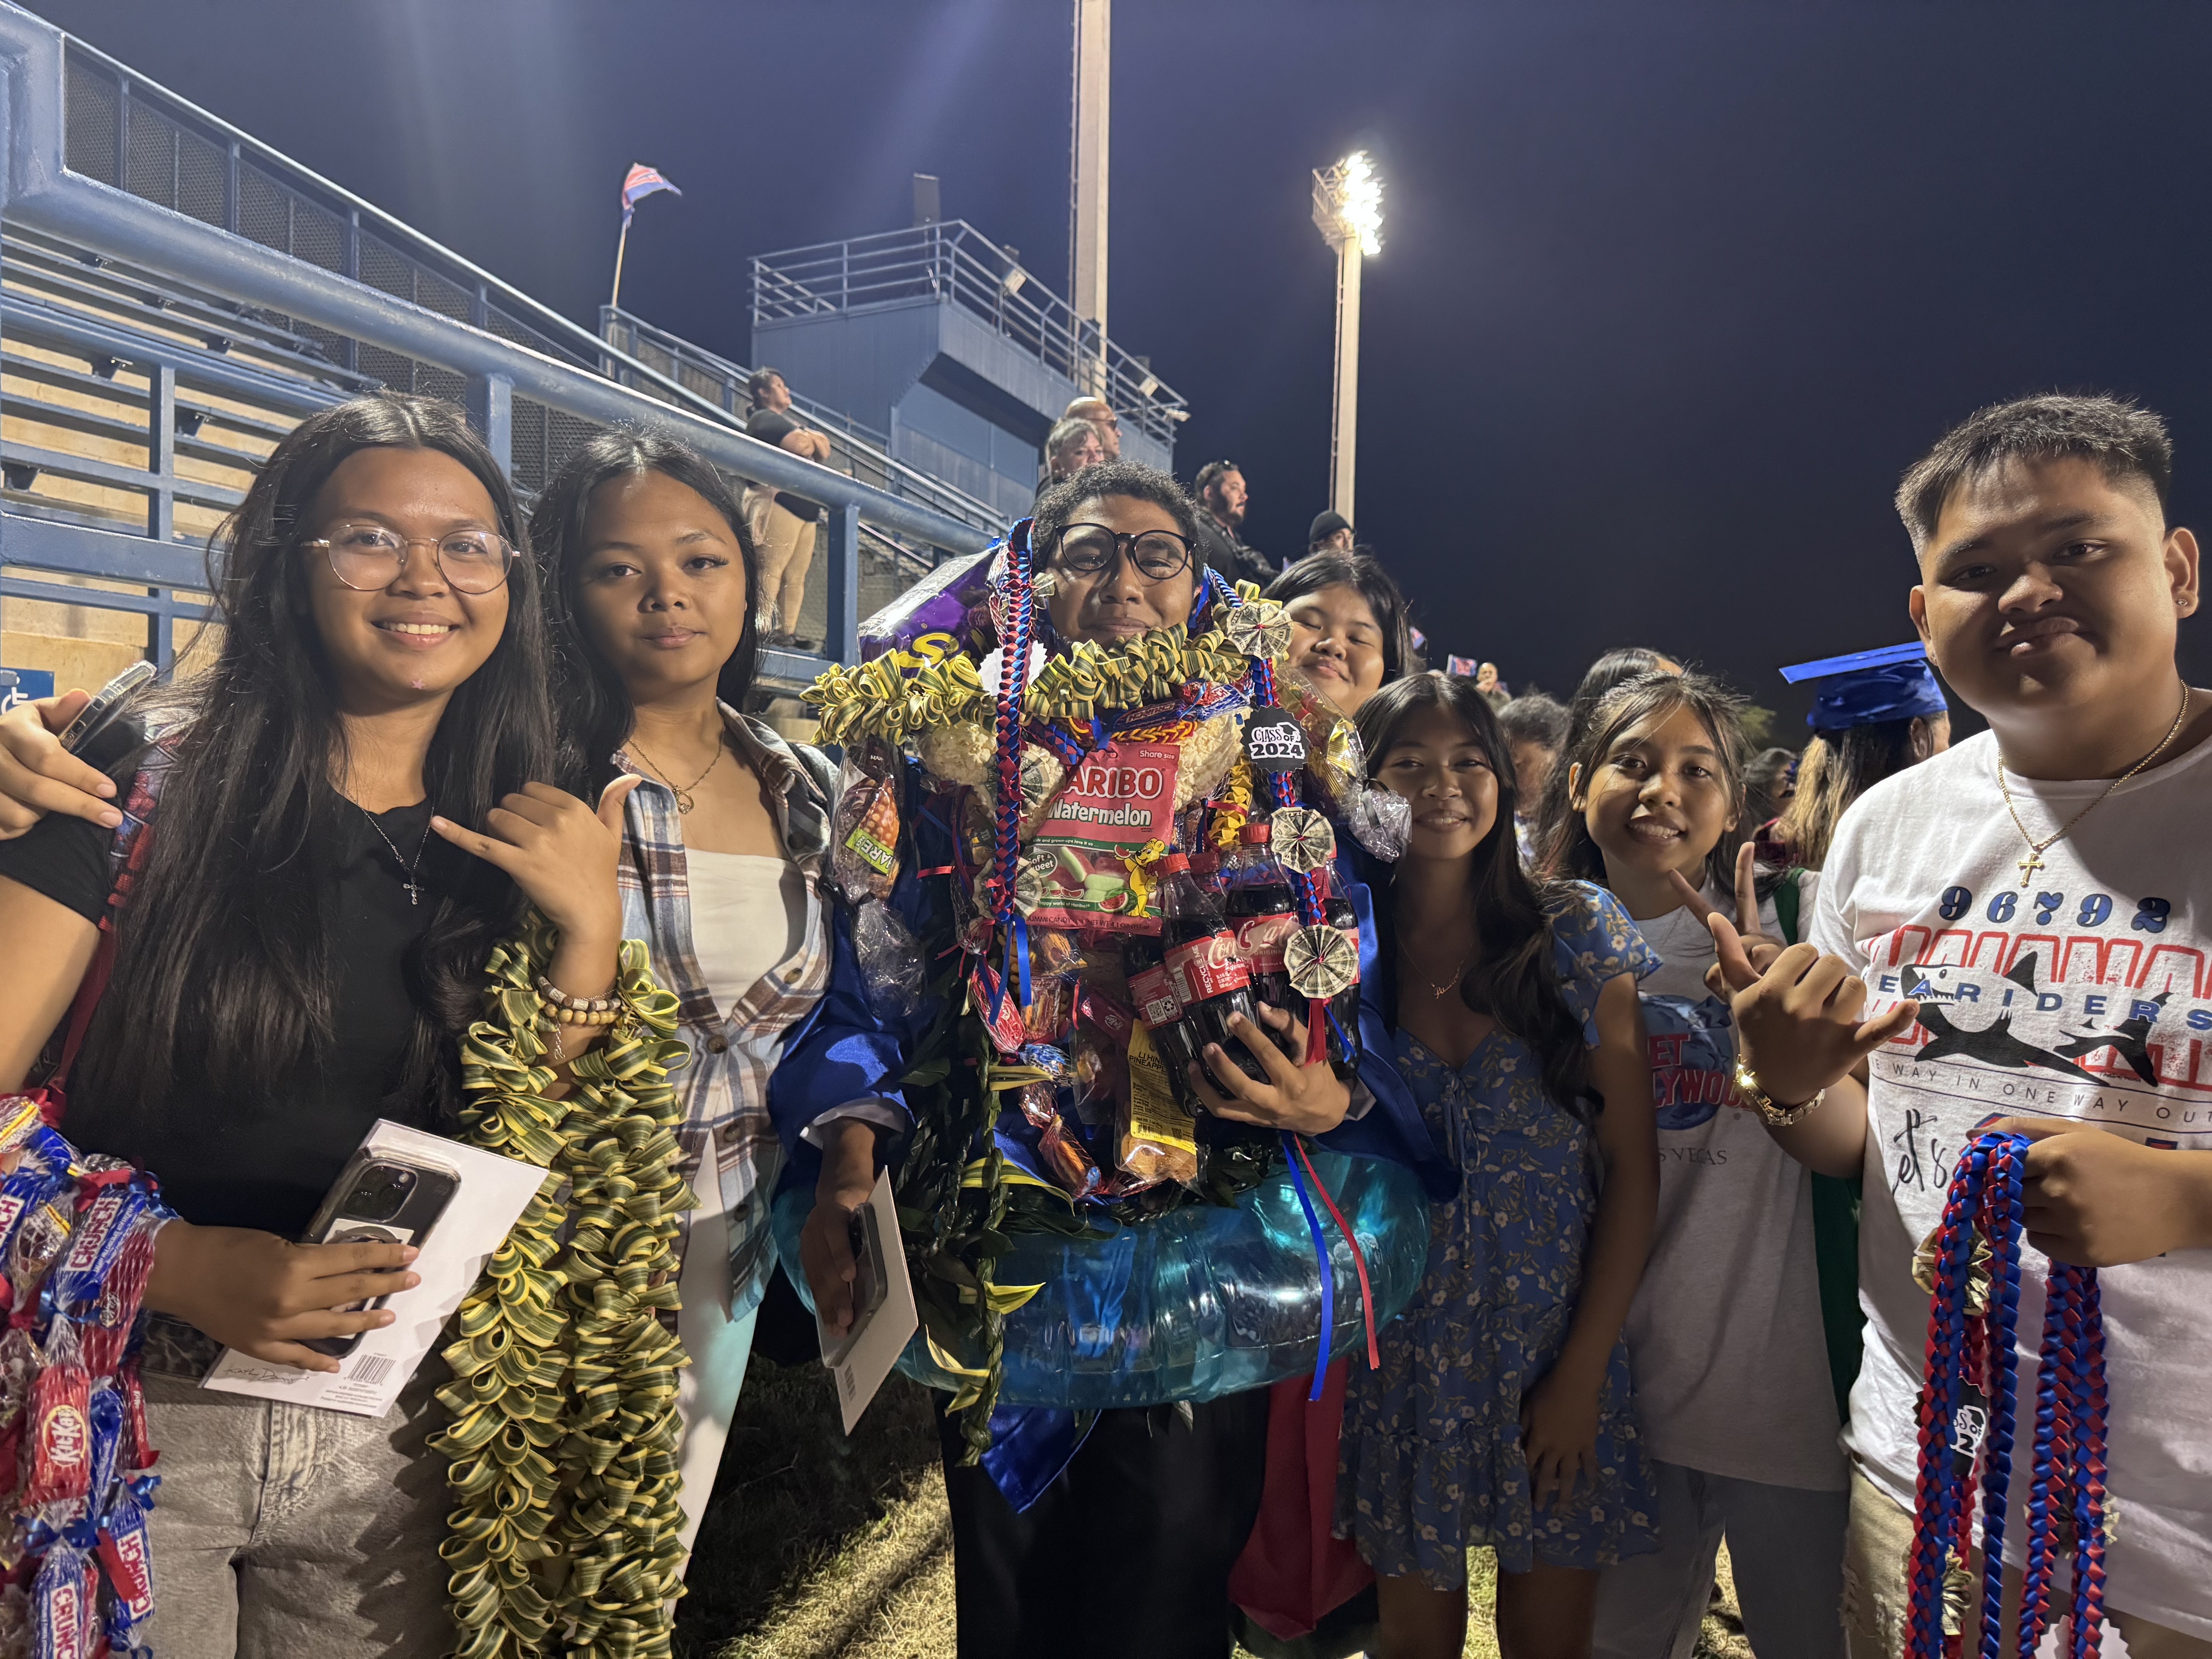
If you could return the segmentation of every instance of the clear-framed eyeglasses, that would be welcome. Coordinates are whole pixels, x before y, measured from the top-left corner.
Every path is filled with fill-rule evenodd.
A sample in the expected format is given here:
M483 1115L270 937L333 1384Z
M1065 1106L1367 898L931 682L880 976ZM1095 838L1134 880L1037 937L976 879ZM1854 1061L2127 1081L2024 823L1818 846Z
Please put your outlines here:
M1080 521L1063 527L1056 539L1055 552L1060 565L1076 574L1092 574L1109 568L1118 554L1126 550L1133 568L1147 580L1160 580L1176 576L1191 562L1191 542L1179 533L1158 530L1120 534L1102 525Z
M440 538L407 538L386 526L371 522L347 522L333 526L325 536L306 541L305 547L323 550L335 575L345 586L361 591L377 591L387 587L401 575L414 547L429 547L433 562L448 584L460 592L479 594L492 592L505 583L520 551L500 534L483 530L456 532Z

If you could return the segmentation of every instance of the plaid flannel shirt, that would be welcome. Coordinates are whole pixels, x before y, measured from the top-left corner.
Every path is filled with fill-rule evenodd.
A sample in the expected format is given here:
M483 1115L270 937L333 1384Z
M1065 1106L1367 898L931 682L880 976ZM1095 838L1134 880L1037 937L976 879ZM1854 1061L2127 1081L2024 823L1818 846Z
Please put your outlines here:
M673 791L617 754L617 764L644 779L626 802L626 853L618 874L625 936L647 941L655 978L678 1000L680 1035L691 1048L690 1064L673 1075L686 1112L682 1131L688 1177L699 1182L705 1149L711 1144L720 1153L716 1176L727 1216L731 1316L737 1319L758 1303L775 1258L769 1212L784 1156L768 1110L768 1084L790 1029L819 1002L829 977L828 901L821 888L830 835L829 764L817 757L811 769L773 729L724 707L722 712L735 748L768 789L786 855L803 878L806 912L799 947L750 988L732 1011L716 1009L696 956L683 834Z

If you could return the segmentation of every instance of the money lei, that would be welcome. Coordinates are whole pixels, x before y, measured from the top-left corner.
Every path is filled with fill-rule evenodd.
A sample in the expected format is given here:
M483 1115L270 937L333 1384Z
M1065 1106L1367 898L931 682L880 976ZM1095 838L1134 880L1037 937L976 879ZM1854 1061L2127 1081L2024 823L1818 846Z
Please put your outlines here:
M443 1547L459 1659L532 1659L552 1652L603 1659L660 1659L671 1652L671 1604L683 1591L676 1372L688 1360L660 1315L677 1311L678 1218L697 1202L678 1172L680 1108L667 1074L689 1057L675 1033L677 999L653 983L642 943L624 941L617 986L625 1012L602 1045L574 1063L570 1094L548 1098L556 1074L535 981L552 958L555 931L533 912L521 935L493 951L484 1019L471 1027L464 1047L465 1133L471 1144L548 1169L546 1180L458 1310L458 1339L442 1354L455 1378L437 1395L453 1420L431 1443L446 1457L455 1502Z

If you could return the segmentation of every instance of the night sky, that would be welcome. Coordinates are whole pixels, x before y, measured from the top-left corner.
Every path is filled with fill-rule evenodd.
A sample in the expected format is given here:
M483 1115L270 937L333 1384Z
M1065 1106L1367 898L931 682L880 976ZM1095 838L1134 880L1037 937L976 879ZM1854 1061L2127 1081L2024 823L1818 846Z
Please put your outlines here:
M1309 221L1310 169L1365 143L1388 179L1383 254L1367 264L1358 523L1407 586L1432 649L1495 658L1510 679L1565 692L1603 647L1643 642L1702 660L1797 721L1807 704L1774 675L1779 664L1906 639L1910 554L1888 502L1896 476L1945 426L1983 403L2050 387L2121 391L2166 414L2180 452L2174 516L2202 520L2212 499L2205 216L2212 195L2202 111L2212 9L2189 3L1522 3L1352 4L1349 0L1124 0L1115 8L1110 332L1191 400L1177 470L1232 456L1255 491L1249 540L1292 552L1327 497L1334 261ZM628 309L741 361L748 356L747 255L908 224L911 173L940 174L945 216L969 219L1065 292L1071 7L1063 0L909 0L768 5L754 0L49 0L33 9L588 324L606 292L626 164L655 164L686 191L641 205L624 283ZM2199 622L2183 635L2201 684L2212 663Z

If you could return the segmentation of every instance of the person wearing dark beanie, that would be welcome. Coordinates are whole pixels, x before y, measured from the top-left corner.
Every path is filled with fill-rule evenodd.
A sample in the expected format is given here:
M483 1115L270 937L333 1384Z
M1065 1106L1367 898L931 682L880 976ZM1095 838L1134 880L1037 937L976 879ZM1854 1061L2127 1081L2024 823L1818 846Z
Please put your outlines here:
M1309 532L1309 553L1332 551L1348 553L1353 550L1355 539L1352 526L1343 515L1332 509L1318 514L1313 520Z

